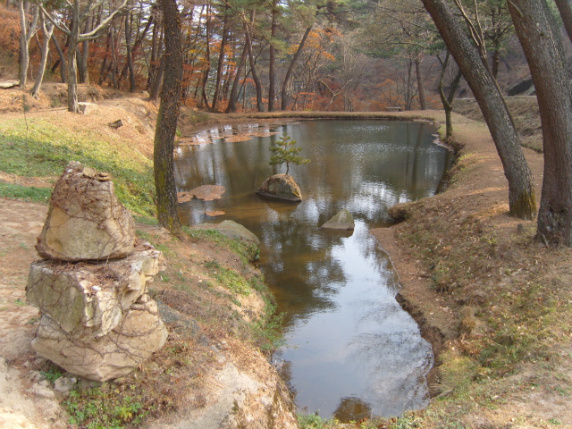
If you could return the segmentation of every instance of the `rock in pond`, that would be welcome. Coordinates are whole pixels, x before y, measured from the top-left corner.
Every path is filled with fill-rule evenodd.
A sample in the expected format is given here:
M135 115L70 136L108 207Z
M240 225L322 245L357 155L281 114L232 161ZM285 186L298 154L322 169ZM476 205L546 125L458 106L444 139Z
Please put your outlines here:
M260 187L257 193L258 195L269 198L283 200L293 202L298 202L302 201L302 195L299 186L294 180L292 176L284 174L276 174L267 179Z
M355 227L355 223L353 217L350 212L346 209L342 209L327 222L323 224L320 228L323 229L349 230L353 230Z

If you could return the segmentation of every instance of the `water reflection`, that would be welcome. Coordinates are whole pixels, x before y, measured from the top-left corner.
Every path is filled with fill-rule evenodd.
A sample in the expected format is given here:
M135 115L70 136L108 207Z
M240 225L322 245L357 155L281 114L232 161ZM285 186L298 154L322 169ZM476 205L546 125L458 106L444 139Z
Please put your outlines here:
M252 133L251 140L180 147L175 173L180 192L208 184L225 186L227 190L222 199L215 201L194 201L181 205L180 212L185 223L194 224L212 220L205 212L219 210L227 213L216 220L231 219L241 223L258 235L262 242L262 268L279 304L279 310L286 313L286 335L289 345L275 357L280 360L293 388L298 406L325 416L353 414L349 410L355 409L352 419L364 412L386 416L401 414L404 410L423 407L428 399L424 376L431 363L430 346L420 337L417 325L395 302L396 280L388 261L368 232L369 228L382 225L388 220L387 208L397 203L434 195L449 159L448 151L432 143L431 128L422 123L367 121L309 121L304 123L275 126L264 125L264 133ZM268 164L270 154L268 148L284 130L303 147L302 157L311 159L310 165L290 167L303 192L305 200L298 205L262 200L253 193L268 176L285 170ZM357 221L354 235L317 229L320 225L342 208L347 208ZM229 129L220 128L210 136L223 136Z

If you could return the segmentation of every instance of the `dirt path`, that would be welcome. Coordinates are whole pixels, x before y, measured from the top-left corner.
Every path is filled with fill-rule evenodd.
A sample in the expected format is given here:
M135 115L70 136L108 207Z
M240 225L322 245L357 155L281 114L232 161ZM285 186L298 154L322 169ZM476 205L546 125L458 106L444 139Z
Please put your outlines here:
M29 371L31 366L40 367L42 359L37 357L30 344L35 330L33 323L38 317L38 310L26 304L25 289L30 263L36 259L34 245L43 225L48 207L42 205L4 199L0 199L0 390L0 427L13 429L22 428L55 428L66 427L61 421L60 408L52 390L45 388L38 371Z
M489 289L500 290L505 283L509 293L531 278L548 284L558 278L559 284L569 285L572 280L568 272L572 261L570 249L550 250L532 240L537 221L522 221L508 216L508 186L493 142L485 124L460 117L455 117L456 138L463 146L452 184L446 192L415 204L413 217L407 222L388 229L377 229L372 232L390 255L400 275L402 286L400 301L420 323L427 339L433 342L437 353L446 355L445 361L449 372L453 360L461 361L475 343L478 336L495 335L493 331L463 333L466 324L474 316L467 317L467 310L494 308L496 296L486 294ZM475 395L453 405L444 405L441 412L449 415L436 420L441 421L455 421L467 428L525 428L572 427L572 410L570 403L572 366L570 362L570 340L564 332L550 363L533 361L522 364L509 376L469 390L490 396L490 406L483 408ZM487 264L489 272L481 272L464 278L448 278L452 289L437 291L436 272L427 267L427 258L420 257L426 250L420 249L411 236L416 219L428 228L435 228L439 243L430 250L436 260L454 257L455 247L459 248L479 239L472 236L460 236L459 229L467 223L473 222L489 235L497 250L492 256L477 255L482 258L491 258ZM537 199L540 200L543 166L543 156L525 148L525 155L533 173ZM451 394L442 381L451 374L440 374L436 370L429 381L434 393ZM570 301L570 290L559 291L564 306ZM514 275L508 268L515 259L520 261ZM461 263L470 264L471 254L464 254Z

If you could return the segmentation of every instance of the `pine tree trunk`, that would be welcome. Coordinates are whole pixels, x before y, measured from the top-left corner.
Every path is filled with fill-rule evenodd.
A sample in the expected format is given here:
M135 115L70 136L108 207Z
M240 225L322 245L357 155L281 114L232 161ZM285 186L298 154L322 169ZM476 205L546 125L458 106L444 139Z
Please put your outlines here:
M425 7L430 14L448 48L472 90L479 105L497 148L509 186L509 211L511 216L526 219L532 219L536 212L536 205L531 172L522 151L519 137L508 109L496 82L474 46L464 32L462 27L456 19L444 0L422 0Z
M236 103L237 105L240 83L240 76L242 75L246 61L247 49L246 43L245 43L237 69L234 79L231 91L229 98L229 103L227 107L226 112L227 113L235 112L237 109Z
M247 50L251 73L255 84L256 96L256 100L257 108L258 112L263 112L264 110L262 99L262 91L261 84L260 80L256 71L256 64L254 56L252 49L252 35L250 31L249 24L245 19L244 22L244 27ZM255 11L252 9L250 23L252 24L254 23Z
M545 0L512 0L508 5L514 25L527 59L536 90L542 124L544 155L544 175L538 222L537 234L539 239L555 244L562 244L572 247L572 108L571 89L564 52L560 40L559 32L554 23Z
M268 112L274 111L274 106L276 94L275 71L275 49L274 45L277 31L277 18L278 14L277 5L277 0L273 0L272 4L271 19L271 36L269 52L269 81L268 104Z
M302 51L306 41L312 29L313 25L307 27L305 32L291 62L289 66L285 77L282 85L281 104L281 110L285 111L287 107L288 97L287 90L290 79L293 72L294 67Z
M570 0L554 0L557 6L559 11L565 28L568 36L572 42L572 9L570 4Z
M172 232L177 233L182 229L178 213L178 205L176 188L174 176L174 162L173 151L179 113L182 88L183 62L181 40L181 22L176 0L160 0L160 6L163 11L163 23L165 35L165 49L166 65L163 86L154 142L154 171L156 194L157 215L159 224Z

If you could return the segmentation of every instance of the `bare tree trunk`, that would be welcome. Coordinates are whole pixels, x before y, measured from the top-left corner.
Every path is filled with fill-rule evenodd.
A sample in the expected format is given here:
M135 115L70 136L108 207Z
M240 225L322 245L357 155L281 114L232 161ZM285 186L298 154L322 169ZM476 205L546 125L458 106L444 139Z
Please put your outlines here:
M508 3L515 29L527 59L536 90L542 124L544 156L544 174L538 222L537 237L543 241L572 247L572 108L571 89L564 52L557 29L545 0L513 0Z
M411 108L413 95L412 97L412 60L408 58L407 63L407 73L405 79L405 89L404 93L405 103L405 110L408 111L412 110Z
M35 83L32 89L31 93L34 98L38 97L41 86L45 72L46 67L48 58L49 48L49 43L53 33L54 29L53 23L48 22L47 24L43 13L41 13L40 19L43 36L43 39L41 47L41 57L40 64Z
M55 47L60 59L59 60L60 71L62 83L66 83L67 81L67 65L65 57L65 55L58 42L56 37L52 37L51 39L54 44ZM52 70L54 70L53 67Z
M221 82L223 74L223 70L225 55L225 50L228 38L229 24L229 14L230 6L227 4L225 4L222 35L220 50L217 67L215 87L212 103L212 110L216 111L218 101L220 96Z
M154 143L154 171L156 194L157 215L159 224L172 232L179 233L181 229L181 225L178 213L178 204L174 173L174 159L173 154L175 137L180 109L182 87L183 63L181 40L181 22L176 0L160 0L160 5L163 11L163 23L165 35L165 45L166 67Z
M150 100L154 101L158 98L161 87L164 77L166 66L166 52L161 59L159 67L155 74L149 90L149 96Z
M250 31L249 24L245 18L244 20L244 27L246 43L250 67L250 68L255 85L256 93L257 110L260 112L264 112L264 108L262 100L262 90L260 80L256 71L256 67L254 55L252 51L252 35ZM255 16L255 12L253 9L251 12L250 24L254 24Z
M426 110L426 104L425 93L424 89L423 78L421 70L421 60L417 57L415 60L415 64L417 80L418 92L419 101L421 110Z
M119 78L119 82L123 79L129 71L130 92L134 92L136 90L135 81L135 70L134 63L137 52L145 38L148 31L151 25L153 20L153 16L151 15L145 26L143 30L136 38L135 42L131 45L130 50L131 61L127 61L127 62L122 69ZM133 26L131 23L131 29Z
M136 86L133 59L132 41L131 40L132 36L131 31L132 33L133 14L131 10L125 17L125 39L127 58L127 66L129 73L129 92L135 92Z
M492 50L492 54L491 63L492 61L491 72L493 77L496 81L498 75L500 62L500 48L495 48L493 49Z
M453 135L453 128L451 115L453 108L452 108L455 93L458 88L462 75L460 68L449 86L448 94L445 94L444 87L444 80L450 57L449 51L447 50L445 60L441 60L440 56L437 56L442 67L438 85L438 89L441 101L445 112L446 126L446 141Z
M565 28L568 36L572 42L572 9L569 0L554 0L557 6L559 11Z
M100 70L99 78L98 79L98 85L103 85L103 83L106 79L108 70L107 60L108 62L108 55L111 50L111 26L108 30L108 32L106 42L106 48L102 62Z
M287 91L288 85L295 65L302 51L306 41L312 29L313 24L306 28L305 32L290 64L288 68L287 72L282 85L281 104L281 110L286 110L287 106L287 101L288 96Z
M211 50L210 49L211 20L209 11L211 6L207 5L206 21L205 30L206 34L205 47L205 57L206 67L203 75L201 89L201 97L204 104L207 109L211 110L207 95L207 85L209 77L210 71L210 64L211 60L210 55Z
M29 65L29 44L37 29L37 22L39 14L39 8L35 6L32 21L28 24L26 17L28 10L29 4L25 4L25 0L20 0L18 4L19 5L21 32L20 36L19 81L19 85L22 90L26 89L28 69Z
M443 0L422 0L425 7L430 14L442 37L472 90L479 105L497 148L508 182L509 190L509 215L524 219L532 219L536 212L536 205L532 175L522 151L519 137L508 109L496 82L490 73L484 61L464 32L461 26L447 5Z
M81 54L77 56L78 62L78 71L79 83L90 83L89 78L88 68L89 46L89 40L86 40L81 43L82 47ZM87 17L83 33L88 33L92 30L93 24L93 17L91 15Z
M269 81L268 104L268 111L274 111L274 106L276 95L276 86L275 79L276 81L275 70L275 49L274 45L276 37L277 29L277 22L278 10L277 8L278 0L272 0L271 23L271 37L269 51Z
M236 105L238 96L238 91L240 84L240 76L242 75L246 61L247 49L246 43L245 43L237 69L234 79L231 91L229 98L229 103L227 107L226 112L227 113L235 112L237 109Z

